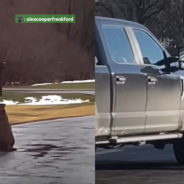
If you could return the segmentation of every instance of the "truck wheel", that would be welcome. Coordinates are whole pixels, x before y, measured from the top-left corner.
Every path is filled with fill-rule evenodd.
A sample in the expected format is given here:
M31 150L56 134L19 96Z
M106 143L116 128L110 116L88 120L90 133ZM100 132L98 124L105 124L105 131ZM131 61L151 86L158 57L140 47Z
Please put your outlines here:
M173 146L175 157L179 164L184 165L184 139L182 138L181 140L177 141L173 144Z

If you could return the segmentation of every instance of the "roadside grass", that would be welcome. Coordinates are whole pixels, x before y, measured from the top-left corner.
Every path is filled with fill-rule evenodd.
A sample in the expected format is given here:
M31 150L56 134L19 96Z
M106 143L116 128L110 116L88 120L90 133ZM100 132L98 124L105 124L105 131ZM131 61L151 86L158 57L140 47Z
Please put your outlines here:
M44 106L26 106L22 105L20 106L16 105L10 106L6 106L6 110L8 117L9 121L11 125L37 121L54 119L63 118L75 117L84 116L94 115L95 111L94 105L82 104L78 105L64 105Z
M24 85L26 86L5 86L6 89L6 87L19 88L23 88L38 89L62 89L77 90L94 90L95 88L95 82L91 82L89 83L55 83L46 85L38 86Z
M6 100L10 100L17 101L21 103L24 103L25 101L24 99L27 97L33 97L37 99L38 100L40 100L42 96L52 95L50 94L39 94L31 93L33 94L21 93L5 92L4 91L3 96L0 97L0 101ZM68 94L65 93L61 94L53 94L56 95L63 97L61 98L68 99L77 99L79 98L83 100L88 100L91 101L87 104L94 104L95 100L95 99L94 95L82 94L78 94L74 93Z

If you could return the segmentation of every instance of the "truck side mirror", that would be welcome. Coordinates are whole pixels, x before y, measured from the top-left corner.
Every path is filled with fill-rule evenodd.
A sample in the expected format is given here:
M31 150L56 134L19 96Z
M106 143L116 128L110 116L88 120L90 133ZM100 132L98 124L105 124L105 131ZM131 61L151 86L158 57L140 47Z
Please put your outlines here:
M165 68L161 70L167 72L172 72L177 71L179 66L178 65L178 58L173 56L169 56L169 58L164 50L163 53L164 59L159 61L158 63L157 61L157 65L160 66L164 65L165 67Z
M180 47L179 50L178 58L179 60L179 68L184 69L184 47Z

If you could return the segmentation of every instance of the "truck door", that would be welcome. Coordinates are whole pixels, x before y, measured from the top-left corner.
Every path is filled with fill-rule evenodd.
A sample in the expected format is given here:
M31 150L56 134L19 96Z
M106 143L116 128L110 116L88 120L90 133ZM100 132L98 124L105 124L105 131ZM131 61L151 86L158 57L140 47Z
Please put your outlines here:
M143 133L145 126L145 118L146 96L146 90L147 78L145 74L141 72L141 67L136 63L135 54L131 47L130 42L127 36L126 31L121 25L107 25L98 25L99 33L100 33L103 45L106 55L106 61L111 74L111 109L112 113L111 132L112 135L120 135Z
M96 137L101 136L109 136L110 134L110 124L111 120L110 103L110 74L106 64L104 63L104 59L102 59L102 49L99 49L99 43L96 39L95 44L95 64L96 62L95 69L95 117L96 131L95 133Z
M157 41L148 33L142 30L134 29L134 33L139 45L142 54L142 58L144 67L143 66L142 71L148 76L147 83L148 89L146 111L146 130L145 128L146 133L156 132L169 131L173 131L178 129L179 123L180 96L181 90L180 78L175 75L171 73L167 73L163 72L162 67L158 66L159 61L164 60L163 50Z

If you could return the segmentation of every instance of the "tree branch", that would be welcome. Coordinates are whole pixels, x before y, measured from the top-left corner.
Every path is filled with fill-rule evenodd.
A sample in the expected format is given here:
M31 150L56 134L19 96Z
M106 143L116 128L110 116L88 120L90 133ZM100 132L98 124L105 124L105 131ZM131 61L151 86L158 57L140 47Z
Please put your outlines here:
M159 0L156 1L147 7L144 12L146 13L147 11L154 7L158 4Z

